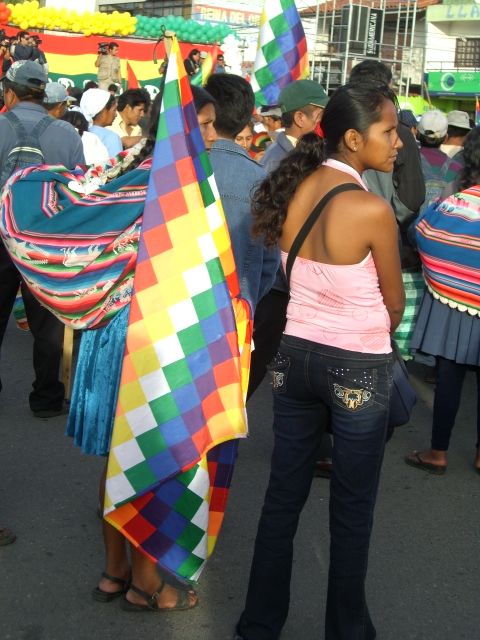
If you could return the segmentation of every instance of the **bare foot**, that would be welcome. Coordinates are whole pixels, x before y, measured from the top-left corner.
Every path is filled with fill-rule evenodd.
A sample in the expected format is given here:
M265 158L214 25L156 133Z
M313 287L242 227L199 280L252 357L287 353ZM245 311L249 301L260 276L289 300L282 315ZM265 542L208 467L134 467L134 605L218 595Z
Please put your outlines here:
M174 608L178 601L180 596L179 590L168 584L166 582L157 599L158 608L163 609ZM145 599L140 595L131 589L127 592L126 597L127 601L136 604L145 605ZM186 592L189 602L192 607L197 602L198 598L194 590ZM136 586L147 593L152 594L156 592L151 588L145 588L145 585L140 586ZM156 589L159 591L161 586L157 585Z

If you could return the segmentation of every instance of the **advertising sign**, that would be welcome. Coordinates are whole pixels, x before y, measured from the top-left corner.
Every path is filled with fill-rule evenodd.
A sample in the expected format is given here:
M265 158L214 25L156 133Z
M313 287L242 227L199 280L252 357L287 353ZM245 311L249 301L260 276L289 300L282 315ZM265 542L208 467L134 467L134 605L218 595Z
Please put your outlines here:
M194 2L193 9L193 18L198 21L207 21L213 24L222 23L230 25L255 27L259 26L263 3L258 4L255 2L231 2L228 0L223 0L217 3L215 0L211 0L208 4Z
M440 71L438 72L429 72L428 77L428 89L431 96L442 96L446 95L464 97L470 97L480 93L480 72L450 72Z
M427 9L427 20L430 22L454 21L465 20L480 20L480 6L477 4L459 4L451 5L441 5L429 6Z
M370 9L369 19L367 29L366 51L365 53L367 57L371 57L378 58L379 56L382 25L382 17L383 11L379 9Z

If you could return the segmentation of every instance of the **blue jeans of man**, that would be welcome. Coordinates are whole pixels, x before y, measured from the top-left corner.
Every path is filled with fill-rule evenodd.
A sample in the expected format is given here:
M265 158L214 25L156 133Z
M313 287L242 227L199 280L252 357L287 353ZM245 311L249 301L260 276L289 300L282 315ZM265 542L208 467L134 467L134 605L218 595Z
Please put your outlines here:
M274 377L274 429L275 441L271 465L271 473L256 539L245 609L237 627L242 640L277 640L288 615L294 539L300 514L309 494L319 445L330 412L334 437L333 468L330 490L330 561L326 610L325 640L374 640L376 633L368 611L365 594L365 582L374 509L385 445L392 380L392 354L365 354L335 348L284 334L277 356L269 367Z

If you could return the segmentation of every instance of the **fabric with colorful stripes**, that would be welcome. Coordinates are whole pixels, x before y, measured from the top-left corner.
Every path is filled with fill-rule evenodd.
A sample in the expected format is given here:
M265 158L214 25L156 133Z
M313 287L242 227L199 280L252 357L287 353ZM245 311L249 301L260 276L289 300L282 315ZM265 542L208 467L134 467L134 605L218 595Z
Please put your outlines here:
M107 183L109 176L115 175L128 153L123 151L117 158L87 171L79 167L71 172L62 167L46 166L30 167L16 173L7 181L2 202L0 233L13 261L39 301L54 313L66 324L75 329L95 328L105 324L130 301L148 177L151 161L146 162L139 168Z
M448 198L442 203L433 203L420 217L415 227L418 246L428 287L434 297L453 308L475 315L480 315L480 186L474 186Z

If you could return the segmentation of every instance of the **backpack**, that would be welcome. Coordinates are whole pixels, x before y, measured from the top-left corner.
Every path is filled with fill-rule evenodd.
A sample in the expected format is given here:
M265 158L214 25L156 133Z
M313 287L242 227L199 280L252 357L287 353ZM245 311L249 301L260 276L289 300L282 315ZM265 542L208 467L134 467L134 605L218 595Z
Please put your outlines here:
M31 132L28 134L19 118L13 113L9 111L3 114L15 132L17 139L14 148L9 152L0 177L0 188L2 188L13 173L28 166L35 165L44 164L44 156L40 148L39 138L50 124L56 119L47 115L39 121Z
M426 193L424 202L420 208L420 214L422 214L437 198L442 196L443 191L447 183L446 180L446 175L449 167L453 159L447 157L444 163L435 174L431 166L422 153L421 156L421 162L425 185Z

